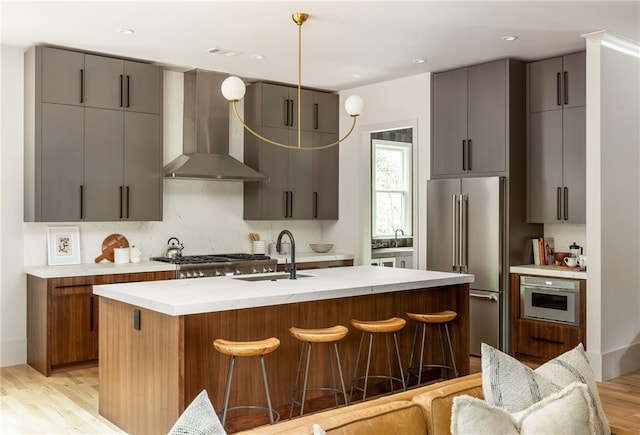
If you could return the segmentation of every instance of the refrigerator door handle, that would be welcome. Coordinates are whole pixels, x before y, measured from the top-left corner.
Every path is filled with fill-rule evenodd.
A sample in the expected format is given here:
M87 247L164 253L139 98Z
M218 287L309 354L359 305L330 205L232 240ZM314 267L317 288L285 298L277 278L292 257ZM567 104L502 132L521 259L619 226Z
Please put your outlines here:
M459 243L458 234L458 195L452 195L451 199L452 209L452 272L458 272L458 241Z
M498 296L493 294L489 295L473 293L470 292L469 295L470 297L475 298L482 299L486 299L492 301L498 301Z
M468 195L464 194L460 196L460 260L459 264L461 273L467 273L468 271L468 209Z

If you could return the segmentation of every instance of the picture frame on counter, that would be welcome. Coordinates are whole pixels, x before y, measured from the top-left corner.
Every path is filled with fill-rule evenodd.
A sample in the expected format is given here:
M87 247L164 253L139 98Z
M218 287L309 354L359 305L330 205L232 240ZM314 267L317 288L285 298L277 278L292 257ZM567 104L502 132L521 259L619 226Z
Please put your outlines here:
M64 226L60 227L47 227L47 257L49 266L62 265L74 265L81 264L79 227L75 226Z

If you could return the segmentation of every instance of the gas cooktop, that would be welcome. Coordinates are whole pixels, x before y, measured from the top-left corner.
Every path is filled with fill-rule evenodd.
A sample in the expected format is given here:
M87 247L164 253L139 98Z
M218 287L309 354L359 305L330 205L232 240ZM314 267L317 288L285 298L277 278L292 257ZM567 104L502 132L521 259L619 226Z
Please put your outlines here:
M174 258L158 257L152 257L151 260L164 262L174 264L184 265L195 264L209 264L216 263L239 262L247 261L270 260L269 256L258 254L235 253L233 254L214 254L200 255L182 256Z

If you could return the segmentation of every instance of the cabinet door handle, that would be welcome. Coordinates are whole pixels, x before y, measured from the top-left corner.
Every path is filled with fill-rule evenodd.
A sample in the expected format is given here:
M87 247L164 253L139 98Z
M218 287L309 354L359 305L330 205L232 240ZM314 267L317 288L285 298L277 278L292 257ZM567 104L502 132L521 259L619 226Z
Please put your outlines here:
M561 198L562 194L561 187L558 187L557 190L557 220L561 220L562 218L561 212L562 204L562 200Z
M94 331L94 315L95 317L94 310L94 296L92 295L91 294L89 302L90 304L90 325L89 329L90 331Z
M472 160L471 156L472 152L472 140L470 139L468 139L467 148L467 168L470 172L472 169L471 160Z
M80 219L82 220L84 217L84 186L82 185L80 185Z
M562 105L561 92L561 75L559 71L557 74L556 80L557 92L557 105L560 106Z
M129 108L130 106L130 77L131 76L127 75L127 102L126 107Z
M467 171L466 162L466 141L467 140L463 139L462 144L462 156L463 170Z
M564 220L568 220L568 187L564 187Z
M84 69L80 69L80 103L84 103Z
M291 191L289 191L289 213L288 217L290 218L292 217L293 199L293 192Z
M568 97L568 73L569 72L565 71L563 76L564 80L563 86L564 88L564 104L567 105L569 104Z
M119 195L119 205L120 203L119 212L119 218L122 219L123 217L123 186L120 186L119 189L120 194Z
M289 101L290 106L289 113L289 123L288 125L292 127L294 126L294 102L291 98Z
M317 206L318 194L317 192L313 192L313 217L316 218L318 217L318 211Z
M126 218L129 219L130 217L130 186L126 186Z
M123 76L121 73L120 78L120 102L119 106L122 107L123 107Z
M314 105L314 128L316 131L319 127L317 126L319 125L318 118L318 105L316 102Z
M283 191L283 215L285 218L288 217L288 191Z
M289 120L289 99L285 99L284 102L284 110L283 112L284 118L283 120L284 126L288 126Z

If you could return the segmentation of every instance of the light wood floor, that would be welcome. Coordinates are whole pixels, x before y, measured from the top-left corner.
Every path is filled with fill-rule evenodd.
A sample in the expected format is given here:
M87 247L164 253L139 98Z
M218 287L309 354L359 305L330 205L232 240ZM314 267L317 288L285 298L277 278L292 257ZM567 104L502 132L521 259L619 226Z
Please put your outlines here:
M105 433L125 433L98 414L98 368L76 370L58 374L47 378L26 364L12 367L0 368L0 433L7 434L42 433L53 434L76 433L86 434ZM615 433L631 433L640 434L640 370L600 384L599 393L610 423L629 431ZM471 372L480 372L479 358L471 358Z

